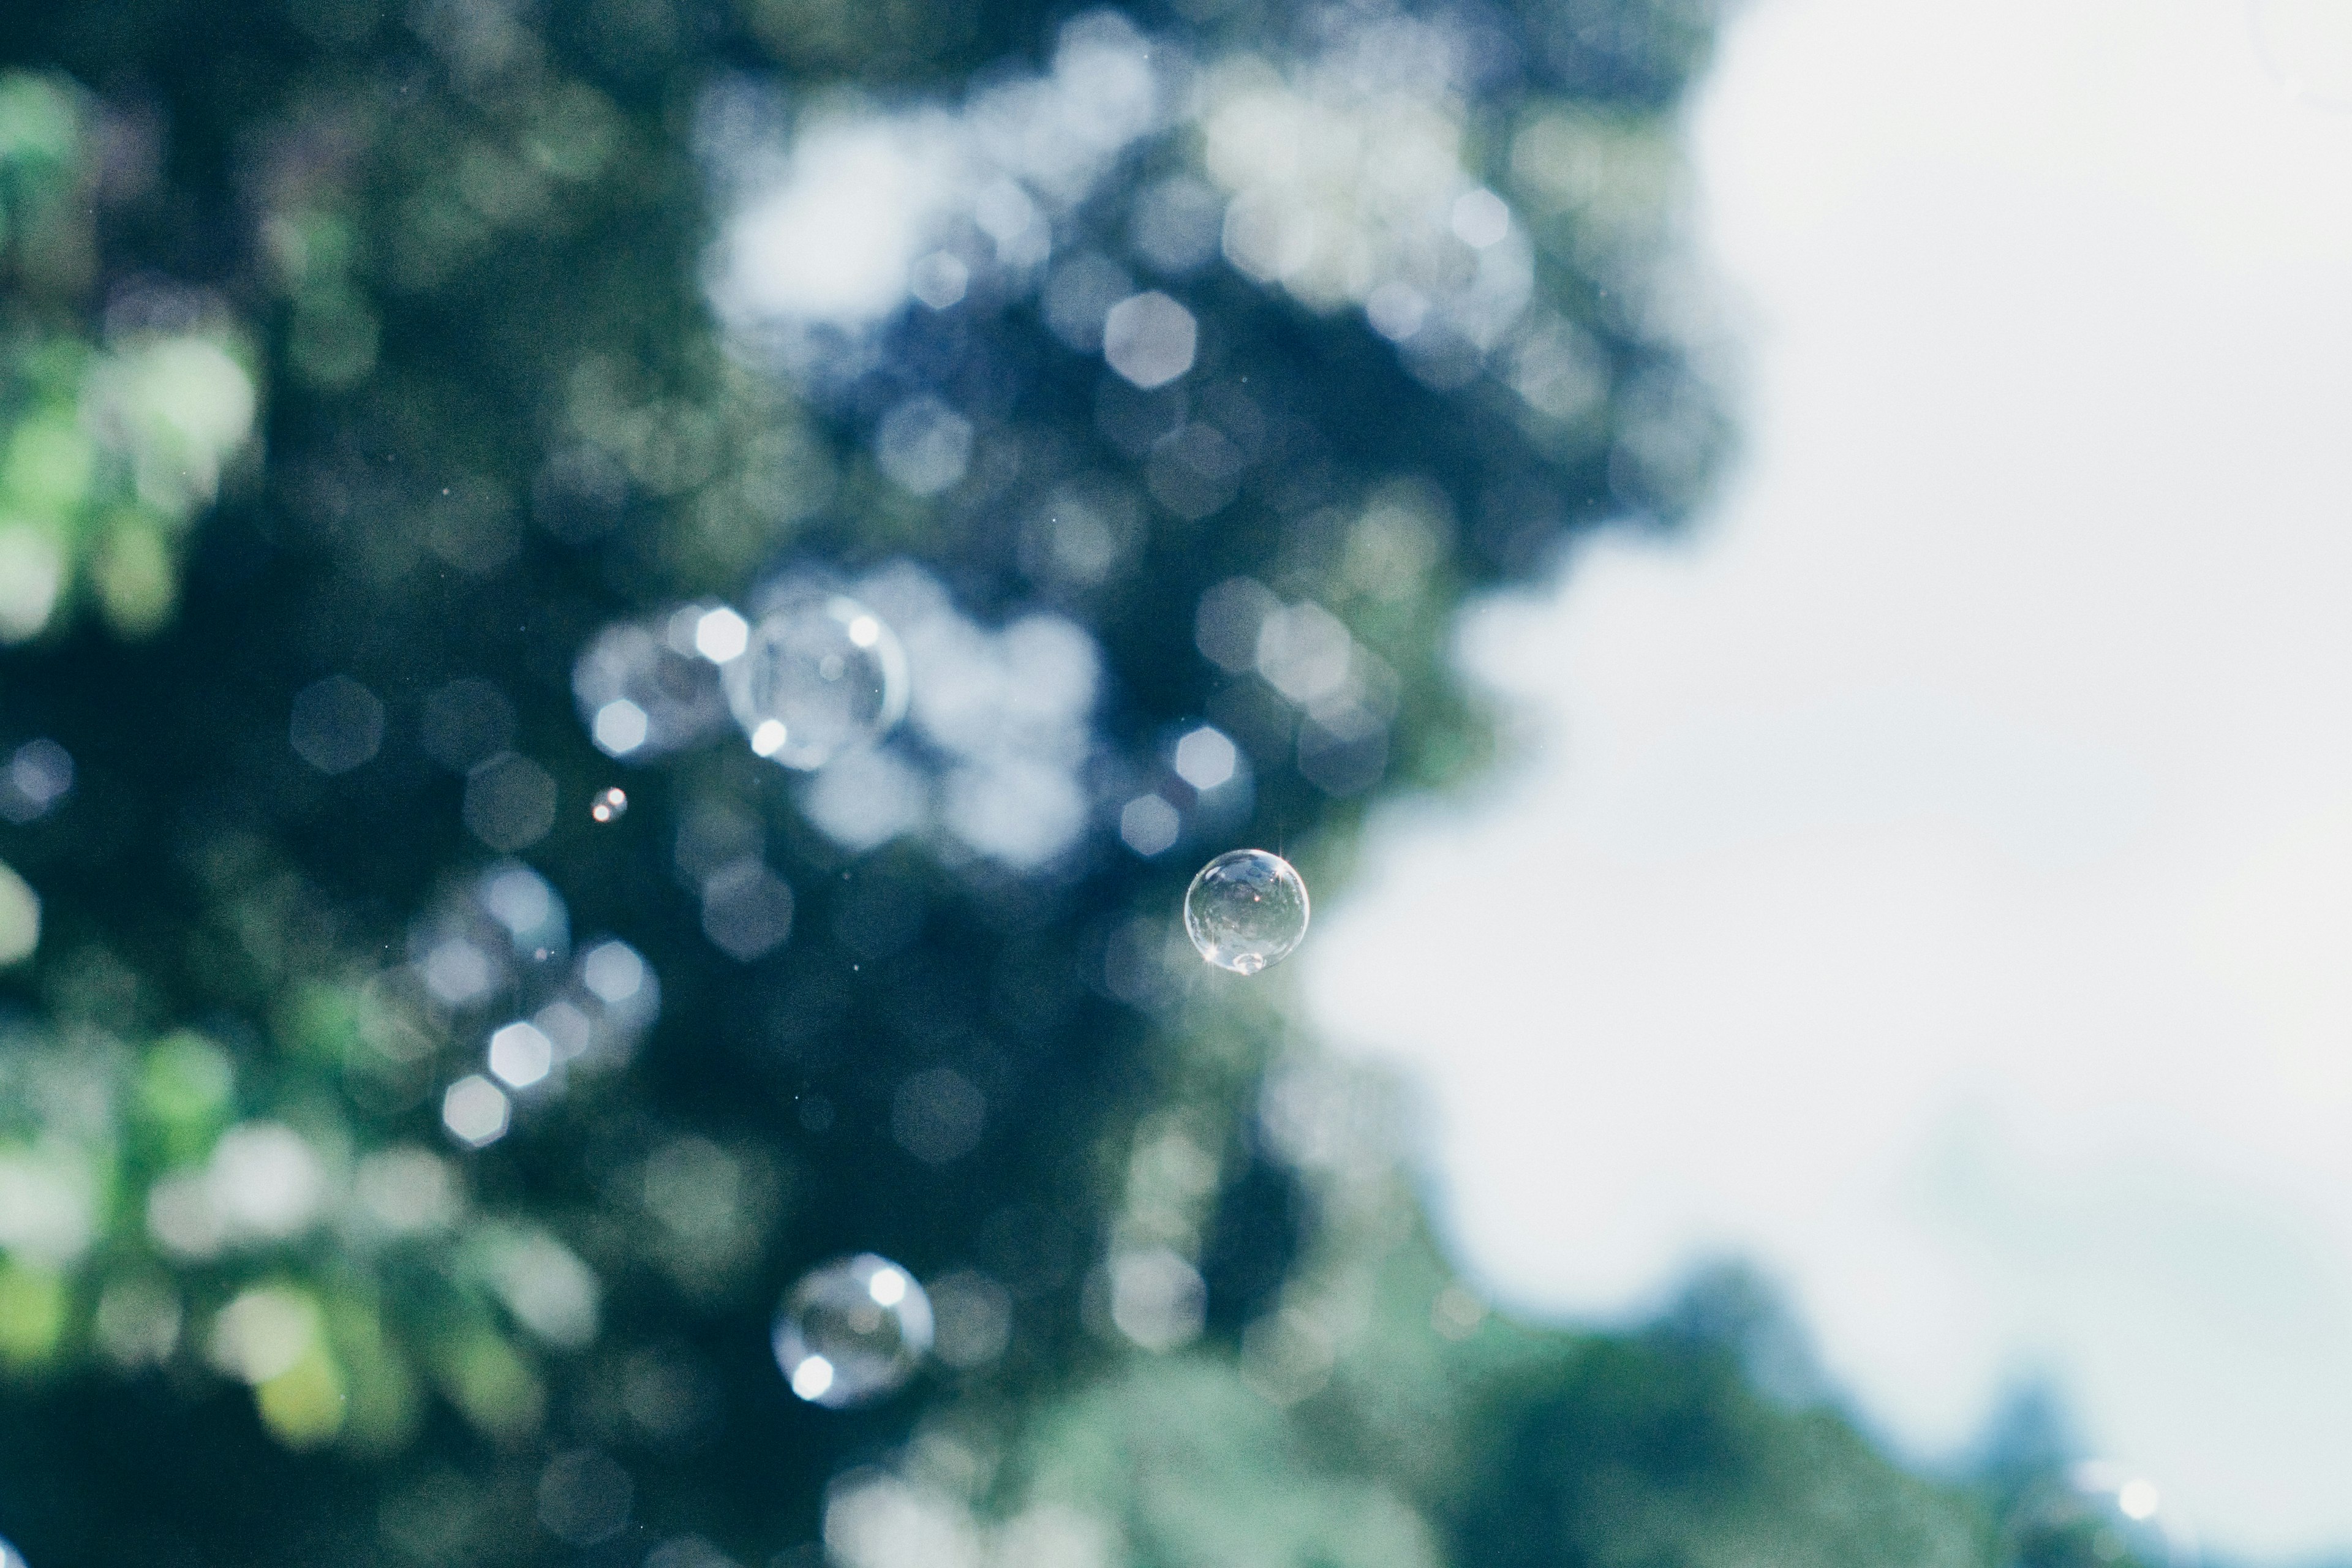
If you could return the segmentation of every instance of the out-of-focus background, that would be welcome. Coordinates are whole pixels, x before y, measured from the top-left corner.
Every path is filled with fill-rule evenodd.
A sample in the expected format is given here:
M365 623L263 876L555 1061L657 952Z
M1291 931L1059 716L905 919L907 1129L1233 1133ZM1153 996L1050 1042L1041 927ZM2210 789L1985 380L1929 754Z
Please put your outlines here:
M1702 230L1743 331L1745 450L1706 520L1671 543L1596 539L1552 589L1474 608L1463 629L1468 663L1531 715L1528 759L1475 804L1398 808L1369 837L1362 881L1309 958L1313 1015L1336 1036L1404 1060L1432 1096L1429 1139L1444 1228L1484 1282L1521 1308L1610 1321L1645 1311L1696 1258L1750 1256L1790 1293L1832 1373L1906 1453L1955 1454L2021 1386L2059 1390L2095 1445L2148 1469L2220 1549L2290 1557L2352 1542L2345 1395L2352 1387L2352 551L2342 526L2351 500L2352 8L2195 3L1917 7L1777 0L1735 18L1692 108Z
M1782 1563L2069 1568L2340 1561L2341 1205L2334 1194L2343 749L2330 739L2333 561L2352 55L2336 0L1871 12L1841 0L1171 0L1122 6L953 0L110 0L0 13L0 1567L529 1564L628 1568L1639 1568ZM1244 846L1295 860L1318 910L1297 957L1250 976L1209 965L1181 918L1196 870Z

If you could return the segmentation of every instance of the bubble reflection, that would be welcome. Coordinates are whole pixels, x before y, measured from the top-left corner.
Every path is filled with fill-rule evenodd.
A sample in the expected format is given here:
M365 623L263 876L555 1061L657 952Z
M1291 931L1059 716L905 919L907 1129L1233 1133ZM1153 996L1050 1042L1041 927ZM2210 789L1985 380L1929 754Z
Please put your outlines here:
M2248 19L2259 55L2267 69L2295 99L2315 107L2352 112L2352 0L2249 0Z
M1261 849L1241 849L1220 855L1204 866L1191 884L1184 901L1184 925L1195 947L1211 964L1242 974L1255 974L1290 954L1304 938L1310 914L1307 889L1296 869L1284 858Z
M772 1342L775 1357L795 1395L828 1408L845 1408L879 1399L906 1384L931 1347L933 1322L929 1297L901 1267L870 1253L828 1263L806 1275L791 1289L775 1321Z
M756 752L793 770L813 770L889 731L905 713L908 701L907 659L895 633L876 613L846 595L788 589L761 613L740 658L727 665L725 687L728 702Z

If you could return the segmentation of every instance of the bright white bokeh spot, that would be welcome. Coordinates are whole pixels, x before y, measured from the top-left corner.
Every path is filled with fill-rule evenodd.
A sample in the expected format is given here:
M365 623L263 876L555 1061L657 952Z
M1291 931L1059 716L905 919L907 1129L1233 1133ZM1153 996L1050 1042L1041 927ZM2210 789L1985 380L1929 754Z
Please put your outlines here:
M211 1205L227 1237L281 1241L302 1233L318 1218L324 1200L325 1171L318 1153L299 1133L278 1122L249 1121L226 1131L215 1145L206 1169L206 1187Z
M595 796L591 806L592 819L600 824L608 824L616 820L626 813L629 804L626 793L617 786L608 786Z
M1255 974L1286 957L1302 942L1309 922L1309 900L1302 878L1286 859L1261 849L1241 849L1219 855L1202 868L1188 889L1182 908L1186 930L1195 947L1211 964L1245 975Z
M1234 778L1239 754L1233 742L1219 730L1203 724L1183 735L1174 749L1174 767L1177 774L1194 788L1204 793L1220 787Z
M507 1096L497 1085L478 1075L467 1075L452 1083L444 1094L442 1114L445 1125L452 1135L470 1147L480 1148L501 1138L509 1129L509 1103Z
M764 758L772 756L782 747L788 736L787 727L780 721L770 719L761 721L751 732L748 742L754 753Z
M547 1077L554 1063L554 1050L547 1036L530 1022L518 1021L502 1026L490 1036L487 1060L491 1073L509 1087L518 1089L536 1085Z
M775 318L856 325L886 317L908 297L911 268L936 211L946 203L961 162L950 117L935 111L898 118L855 117L811 125L796 140L787 177L741 208L725 232L713 296L723 316L747 321Z
M722 664L740 656L747 646L750 630L748 622L731 607L720 606L701 614L695 622L693 639L696 651L708 660Z
M606 703L596 710L592 726L592 737L597 746L610 755L617 757L628 755L645 743L648 731L648 717L639 704L625 699L617 699Z
M809 1354L790 1373L790 1385L796 1395L805 1401L819 1402L831 1391L835 1381L835 1373L831 1363L822 1354Z
M868 1293L872 1300L885 1308L896 1307L905 1299L909 1282L907 1276L896 1267L876 1269L868 1282Z
M1197 345L1197 325L1192 312L1170 296L1155 290L1133 296L1112 306L1104 320L1102 332L1103 354L1112 369L1137 387L1148 390L1166 384L1185 374L1193 365Z
M2021 1564L2083 1562L2127 1563L2150 1568L2197 1568L2200 1556L2199 1538L2189 1523L2163 1506L2156 1484L2109 1460L2093 1459L2074 1463L2060 1479L2036 1484L2019 1499L2002 1525L2000 1562Z

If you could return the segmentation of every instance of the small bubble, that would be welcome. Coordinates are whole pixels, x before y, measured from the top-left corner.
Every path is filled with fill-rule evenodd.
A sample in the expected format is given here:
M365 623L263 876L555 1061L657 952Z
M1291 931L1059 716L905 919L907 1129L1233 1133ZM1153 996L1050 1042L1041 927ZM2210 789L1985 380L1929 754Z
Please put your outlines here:
M591 807L591 816L599 824L611 823L625 814L629 802L625 791L617 786L610 786L599 793L594 798Z
M931 1346L933 1322L929 1301L920 1285L902 1268L876 1255L863 1254L826 1264L804 1276L789 1292L775 1320L772 1341L775 1356L793 1393L803 1400L830 1408L845 1408L876 1400L905 1384Z
M2247 12L2256 47L2263 65L2293 97L2315 108L2352 111L2352 0L2249 0Z
M727 647L724 606L691 605L646 623L620 623L606 626L586 646L573 663L572 684L580 715L598 748L609 756L636 761L688 748L723 729L727 715L719 667L697 646Z
M814 770L887 731L904 715L908 694L905 656L896 636L871 610L844 595L806 593L787 596L761 616L750 631L747 648L724 668L728 701L756 752L794 770Z
M1259 848L1230 851L1213 859L1194 877L1182 906L1186 929L1194 945L1210 963L1248 976L1286 957L1302 941L1309 921L1309 900L1303 879L1286 859Z
M2021 1501L2007 1522L2004 1561L2031 1568L2192 1568L2199 1556L2195 1535L2147 1478L2110 1461L2094 1459L2073 1465L2061 1478L2034 1488Z

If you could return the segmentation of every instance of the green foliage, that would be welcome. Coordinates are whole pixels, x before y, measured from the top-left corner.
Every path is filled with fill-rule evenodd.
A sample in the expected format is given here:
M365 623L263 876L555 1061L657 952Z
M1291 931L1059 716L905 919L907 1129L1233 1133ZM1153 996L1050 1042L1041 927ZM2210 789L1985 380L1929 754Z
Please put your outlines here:
M971 292L850 331L772 341L710 303L728 221L791 132L941 105L977 117L1065 39L1137 37L1038 6L622 1L531 9L478 0L216 5L143 0L0 16L0 742L53 736L75 772L37 800L4 762L0 1082L0 1527L43 1568L100 1563L793 1562L822 1536L846 1568L997 1561L1102 1564L1981 1560L1972 1504L1897 1472L1832 1413L1766 1401L1722 1354L1507 1324L1447 1276L1370 1086L1318 1063L1275 1011L1189 963L1171 919L1196 847L1281 842L1325 897L1370 799L1474 772L1490 744L1444 654L1464 596L1543 570L1565 533L1616 517L1670 523L1694 502L1723 440L1678 253L1672 105L1706 52L1712 13L1680 2L1323 19L1244 1L1138 12L1189 105L1116 146L1082 192L1014 194L1040 227L965 226ZM939 736L893 752L939 809L875 843L831 828L821 791L730 744L620 763L590 742L571 667L598 629L811 566L898 591L975 649L1025 629L1101 671L1069 769L1086 818L1059 849L1025 858L953 818L967 776ZM939 1288L940 1356L898 1400L840 1414L793 1402L769 1355L768 1319L791 1279L828 1256L881 1250ZM1009 235L1179 298L1199 352L1172 393L1114 374ZM713 871L753 864L791 889L789 941L721 942ZM526 1021L578 1046L561 1073L508 1094L482 1076L490 1031ZM1222 212L1228 260L1151 261L1138 237L1162 195ZM1211 721L1246 763L1223 819L1170 768L1170 738ZM911 480L890 431L925 396L953 411L964 445L943 481ZM1120 843L1120 804L1155 788L1195 815L1165 856ZM925 1132L935 1092L967 1109L955 1137ZM603 826L586 803L619 780L631 809ZM499 816L499 777L552 811Z

